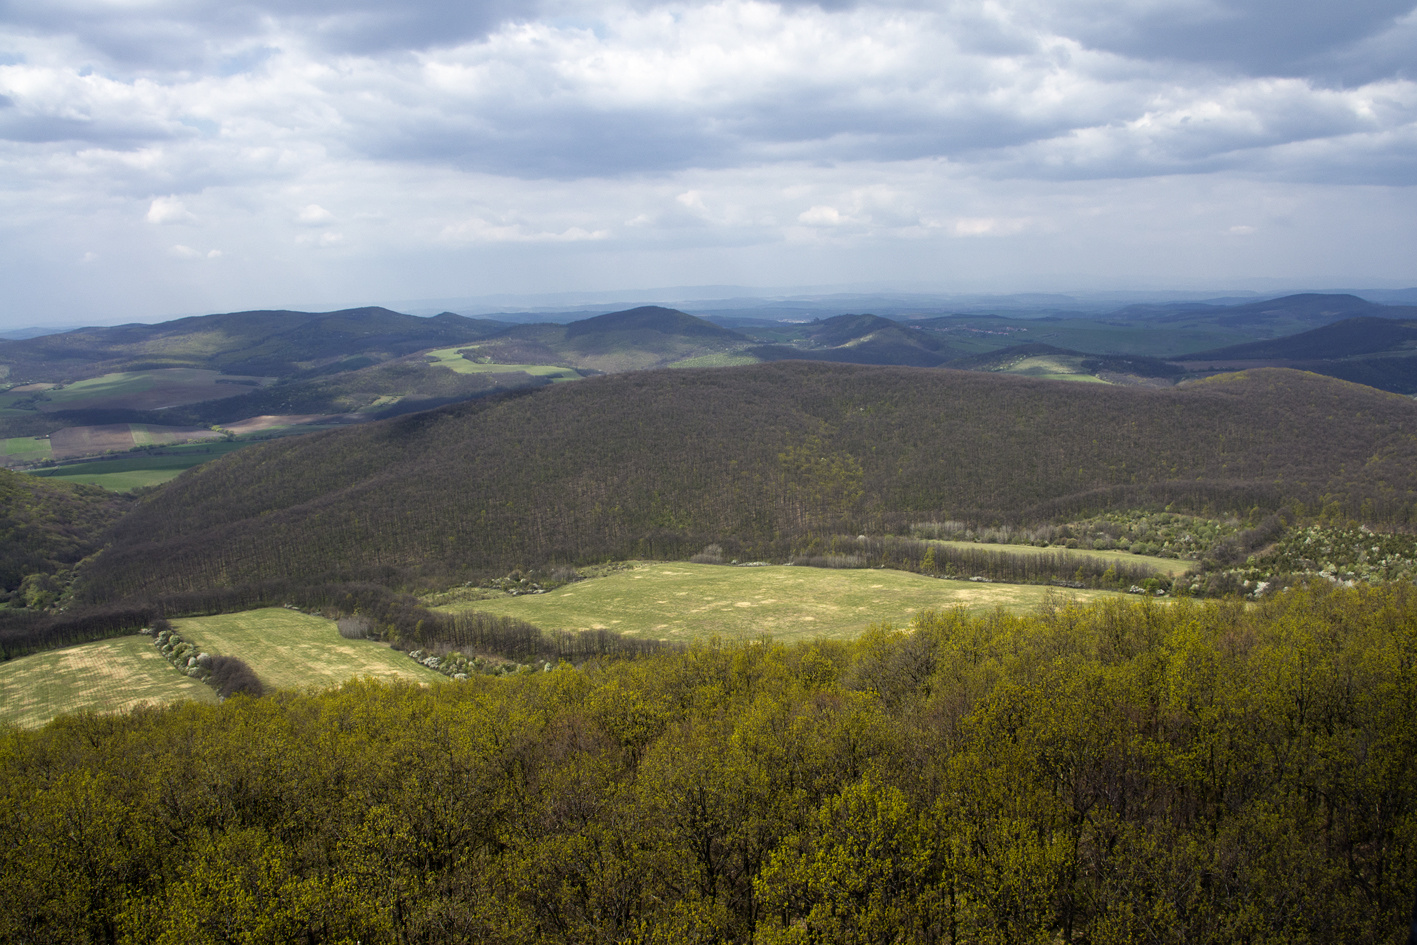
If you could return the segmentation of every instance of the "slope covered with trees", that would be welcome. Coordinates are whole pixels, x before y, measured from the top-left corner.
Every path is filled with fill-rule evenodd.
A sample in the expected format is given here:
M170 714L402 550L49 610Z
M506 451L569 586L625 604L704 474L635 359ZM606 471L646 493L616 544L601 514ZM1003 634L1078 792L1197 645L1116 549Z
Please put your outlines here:
M98 600L277 581L452 579L528 566L642 556L688 556L716 542L738 557L814 554L833 533L906 533L914 522L947 519L1044 520L1110 507L1165 506L1247 512L1295 503L1317 511L1327 504L1374 523L1417 521L1417 406L1405 398L1297 371L1263 370L1162 390L1057 384L975 373L787 362L708 371L645 372L592 379L248 449L193 471L147 499L115 529L113 545L84 572L87 600Z
M0 940L42 942L594 943L599 942L1211 943L1402 942L1417 874L1417 674L1417 596L1410 587L1290 593L1250 610L1233 603L1054 608L1031 617L924 615L909 634L878 630L853 643L719 647L422 689L362 683L319 694L286 694L112 717L74 716L35 733L0 729Z

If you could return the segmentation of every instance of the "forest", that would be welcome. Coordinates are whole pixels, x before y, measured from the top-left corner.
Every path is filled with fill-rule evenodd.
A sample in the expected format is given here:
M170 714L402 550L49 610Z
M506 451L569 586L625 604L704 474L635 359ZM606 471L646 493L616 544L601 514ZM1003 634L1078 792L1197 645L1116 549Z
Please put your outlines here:
M39 731L0 730L1 940L32 942L282 943L591 942L1268 943L1401 941L1417 875L1417 592L1408 584L1372 588L1302 587L1260 603L1117 601L1085 608L1059 602L1030 616L922 613L909 628L877 626L852 643L713 645L423 688L355 682L335 691L273 694L115 716L68 716Z
M1164 390L1047 384L1016 377L921 369L782 362L734 368L645 372L599 377L432 410L390 421L252 447L199 468L137 503L75 586L76 600L94 603L278 581L319 582L370 581L406 589L449 584L524 569L639 557L685 559L716 543L746 560L811 555L838 536L907 534L916 523L949 519L1037 524L1123 508L1157 508L1259 518L1286 508L1301 519L1327 512L1390 528L1417 523L1417 420L1410 399L1311 374L1265 369Z

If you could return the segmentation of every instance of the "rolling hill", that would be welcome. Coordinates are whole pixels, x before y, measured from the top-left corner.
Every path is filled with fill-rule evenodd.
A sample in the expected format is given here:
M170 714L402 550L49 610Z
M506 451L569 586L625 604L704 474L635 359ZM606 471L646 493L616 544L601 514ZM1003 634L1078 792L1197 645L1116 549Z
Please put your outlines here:
M750 349L750 353L764 361L804 359L863 364L927 367L938 366L958 356L959 352L936 334L874 315L839 315L806 326L802 343L798 345L768 345Z
M1290 367L1319 373L1403 394L1417 393L1417 321L1359 316L1289 336L1205 351L1179 357L1177 361L1189 370L1222 370L1263 365Z
M1374 522L1417 519L1417 406L1405 398L1323 377L1284 370L1255 370L1161 390L1049 382L985 373L783 362L738 368L627 373L463 403L397 419L253 447L196 469L146 499L113 530L113 544L84 570L84 594L93 601L266 582L368 579L396 583L611 558L689 556L713 541L754 552L783 554L834 533L903 533L915 522L946 517L1040 520L1092 509L1157 505L1244 511L1298 502L1316 510L1328 502Z
M78 330L24 340L0 341L0 366L8 369L8 383L66 382L119 371L160 367L197 367L217 369L224 373L283 377L345 361L355 368L422 350L474 340L501 330L503 324L446 313L430 318L405 315L375 306L324 313L288 311L252 311L189 317L153 325L139 324Z
M610 373L657 368L692 359L737 353L754 343L748 337L686 313L657 306L645 306L621 312L608 313L562 325L550 324L528 325L507 329L469 347L468 355L502 363L557 364L586 370Z

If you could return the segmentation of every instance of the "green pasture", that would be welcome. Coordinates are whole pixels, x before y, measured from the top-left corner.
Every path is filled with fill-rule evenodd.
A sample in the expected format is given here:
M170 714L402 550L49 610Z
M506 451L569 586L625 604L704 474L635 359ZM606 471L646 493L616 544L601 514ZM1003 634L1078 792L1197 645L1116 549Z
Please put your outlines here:
M142 705L156 705L185 700L216 702L216 695L210 687L179 672L156 650L150 637L134 635L25 656L0 664L0 722L28 728L41 726L60 714L88 711L104 713L128 711Z
M903 626L921 610L961 607L978 614L1002 607L1008 610L1032 610L1049 597L1087 602L1118 594L1104 591L1062 591L1054 587L940 580L911 573L882 569L858 570L779 566L748 567L685 563L636 562L631 568L567 585L547 593L458 603L436 609L447 611L474 610L516 617L547 630L604 629L665 639L699 639L716 636L729 641L769 636L783 641L856 636L872 623L889 622Z
M75 382L46 392L45 397L50 403L72 406L77 402L98 399L105 399L150 390L159 384L159 377L148 371L114 373Z
M128 456L69 464L31 471L31 475L71 482L97 485L115 492L125 492L136 488L161 484L171 480L186 470L248 445L250 441L224 441L167 447L162 454Z
M248 664L268 688L299 689L333 687L361 677L429 683L442 681L447 678L414 662L404 655L374 641L344 639L339 635L334 621L283 608L268 608L240 613L180 619L172 622L180 636L208 654L237 656Z
M1085 370L1081 365L1082 358L1051 355L1045 355L1026 358L998 369L998 373L1005 373L1043 379L1099 383L1108 383Z
M1196 562L1177 558L1165 558L1133 554L1124 551L1106 550L1069 549L1058 547L1040 547L1031 545L999 544L943 540L929 540L929 544L964 550L993 551L1015 554L1050 555L1062 553L1070 558L1091 558L1147 567L1172 577L1181 575L1196 567Z
M3 440L3 454L7 456L19 456L28 461L40 461L48 458L52 453L50 440L46 437L11 437Z
M433 364L449 368L459 373L470 374L493 374L522 372L530 375L549 378L554 382L560 382L580 379L581 375L572 368L552 365L495 364L491 363L476 363L463 357L460 352L468 349L468 345L458 347L432 350L425 353Z

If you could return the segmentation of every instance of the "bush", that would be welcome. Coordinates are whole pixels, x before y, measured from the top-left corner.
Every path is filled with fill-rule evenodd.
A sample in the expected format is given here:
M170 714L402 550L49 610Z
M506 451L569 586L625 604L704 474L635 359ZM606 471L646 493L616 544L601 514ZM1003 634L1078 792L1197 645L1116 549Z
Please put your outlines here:
M209 682L222 698L238 694L260 696L264 694L264 686L249 665L239 658L228 656L214 656L211 662L211 674Z

